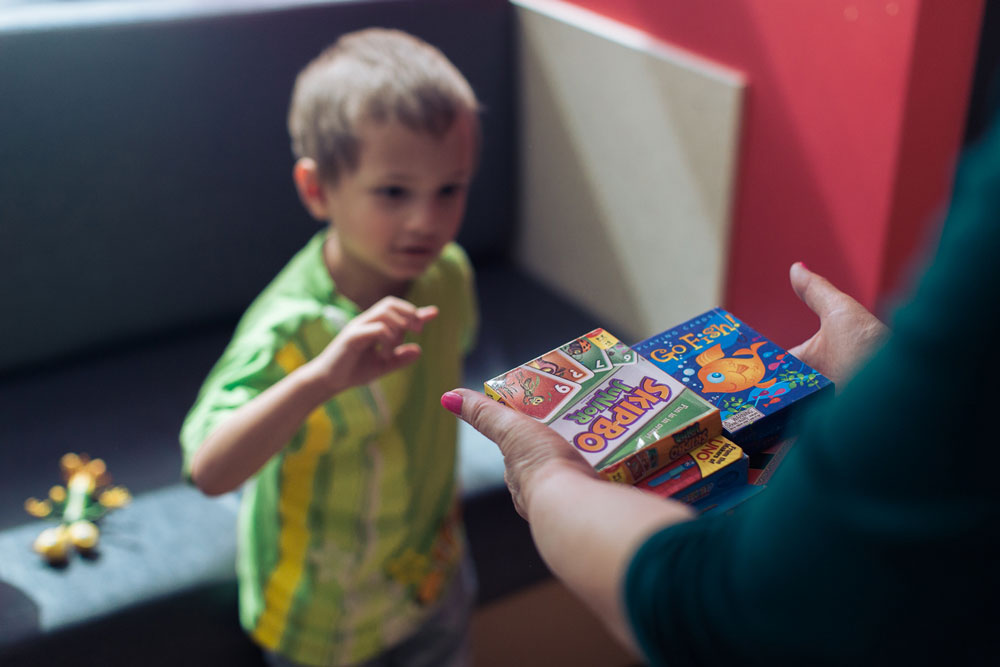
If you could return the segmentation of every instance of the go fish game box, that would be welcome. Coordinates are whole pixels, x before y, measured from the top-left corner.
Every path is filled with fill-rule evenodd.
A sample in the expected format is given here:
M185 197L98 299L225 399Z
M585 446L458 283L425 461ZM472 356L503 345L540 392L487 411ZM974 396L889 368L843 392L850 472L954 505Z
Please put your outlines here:
M720 410L725 435L751 454L772 445L782 434L791 416L805 404L833 394L833 385L830 380L768 339L732 314L720 308L716 308L634 345L634 349L661 369L699 393Z
M670 498L691 504L707 498L713 494L719 494L747 483L748 478L749 458L740 447L723 436L718 436L699 446L676 461L650 475L634 486L638 488L664 498Z
M603 329L596 329L484 383L486 394L495 400L552 427L574 446L602 476L613 481L632 484L721 433L722 427L718 409L648 361Z

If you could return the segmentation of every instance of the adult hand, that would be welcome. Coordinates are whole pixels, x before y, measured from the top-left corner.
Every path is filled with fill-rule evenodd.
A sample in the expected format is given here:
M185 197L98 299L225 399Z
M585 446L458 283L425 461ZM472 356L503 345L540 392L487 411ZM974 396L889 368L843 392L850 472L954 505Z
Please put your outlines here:
M838 387L852 376L857 369L874 351L888 335L889 330L883 323L854 299L838 289L823 277L810 271L800 261L790 267L790 279L793 290L805 304L819 316L820 328L812 337L788 351L832 380Z
M515 507L521 516L529 520L532 492L543 478L565 472L597 478L591 467L572 447L565 439L549 427L479 393L468 389L457 389L444 394L441 399L442 405L460 417L478 431L497 444L505 459L505 481L511 493Z

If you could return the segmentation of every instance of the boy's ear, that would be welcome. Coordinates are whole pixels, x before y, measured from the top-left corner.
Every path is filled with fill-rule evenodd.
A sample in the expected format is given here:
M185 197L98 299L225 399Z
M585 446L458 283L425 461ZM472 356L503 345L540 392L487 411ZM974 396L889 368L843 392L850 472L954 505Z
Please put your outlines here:
M312 158L299 158L293 168L293 178L300 200L309 213L318 220L326 221L329 217L326 198L318 172L318 166Z

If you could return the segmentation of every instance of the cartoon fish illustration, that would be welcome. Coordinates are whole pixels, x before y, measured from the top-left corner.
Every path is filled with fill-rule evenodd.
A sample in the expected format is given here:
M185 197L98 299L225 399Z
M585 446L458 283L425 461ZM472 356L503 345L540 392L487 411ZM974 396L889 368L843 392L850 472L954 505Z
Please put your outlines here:
M696 361L701 367L697 375L706 393L728 393L739 392L752 387L765 389L770 387L777 381L773 379L761 383L767 369L756 350L765 344L761 341L753 344L749 348L742 348L734 352L732 357L725 357L721 345L717 344L696 357Z

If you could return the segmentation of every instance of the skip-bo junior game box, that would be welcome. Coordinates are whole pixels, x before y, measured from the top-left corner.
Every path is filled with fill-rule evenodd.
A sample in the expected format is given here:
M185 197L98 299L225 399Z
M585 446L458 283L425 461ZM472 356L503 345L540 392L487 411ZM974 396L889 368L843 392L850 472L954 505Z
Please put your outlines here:
M539 421L550 425L577 449L605 479L631 484L638 481L721 433L722 427L719 411L702 397L642 357L604 329L597 329L483 383L490 397Z
M833 385L830 380L768 339L732 314L720 308L716 308L631 346L636 351L688 387L698 392L720 410L725 435L751 454L774 444L784 431L792 414L806 404L832 394Z

